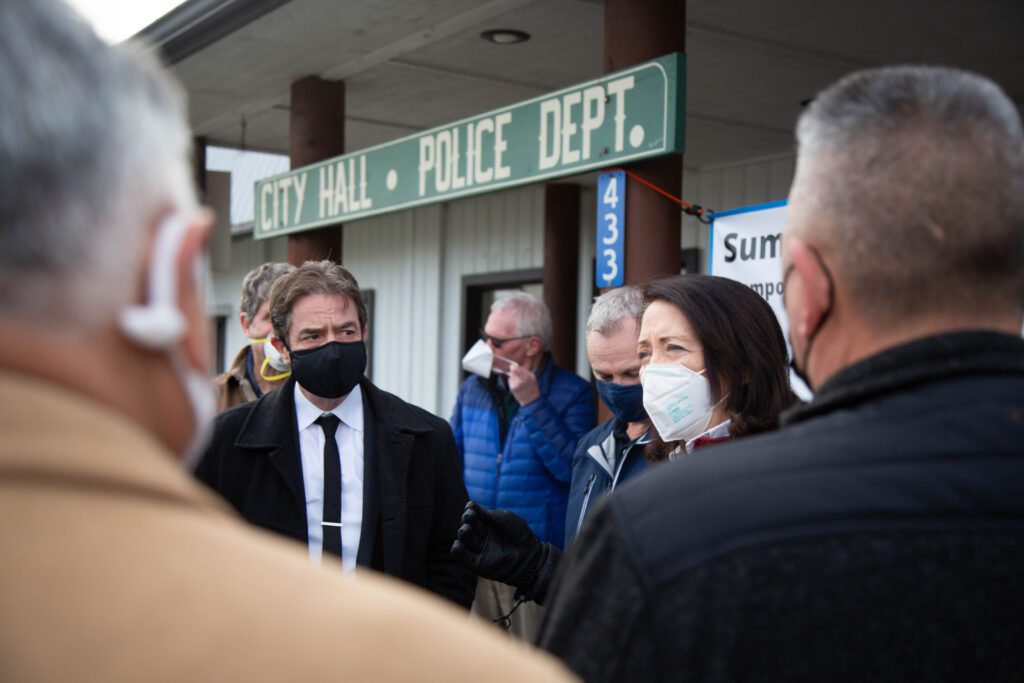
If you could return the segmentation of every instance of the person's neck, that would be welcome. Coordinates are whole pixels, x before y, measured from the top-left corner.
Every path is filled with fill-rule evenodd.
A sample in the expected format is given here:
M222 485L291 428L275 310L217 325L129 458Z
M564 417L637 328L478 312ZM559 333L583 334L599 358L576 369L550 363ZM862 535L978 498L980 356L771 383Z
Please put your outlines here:
M536 374L538 370L542 365L546 356L546 352L542 352L536 356L528 357L523 365L523 367Z
M973 315L965 311L963 315L953 318L947 315L921 316L909 321L904 320L897 323L869 324L861 318L848 313L826 325L814 342L807 372L815 388L819 387L842 369L892 348L920 339L950 333L970 331L989 331L1021 335L1021 319L1016 315Z
M338 398L326 398L315 395L300 385L298 386L303 395L316 407L325 413L330 413L346 399L350 395L348 394Z
M0 317L0 324L5 333L0 336L0 369L30 376L50 382L118 412L165 444L175 454L186 446L181 437L192 428L192 418L184 391L167 354L145 350L128 343L111 327L94 330L59 328L44 323Z
M635 440L642 436L649 428L649 423L645 421L639 422L631 422L626 425L626 434L631 440Z

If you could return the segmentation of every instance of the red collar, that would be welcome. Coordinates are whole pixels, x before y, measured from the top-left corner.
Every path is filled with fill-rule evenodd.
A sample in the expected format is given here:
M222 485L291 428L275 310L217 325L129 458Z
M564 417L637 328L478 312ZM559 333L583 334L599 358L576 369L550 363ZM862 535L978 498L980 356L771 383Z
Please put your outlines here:
M701 447L717 443L730 441L733 437L729 436L714 438L706 436L700 436L692 442L691 447L694 450Z

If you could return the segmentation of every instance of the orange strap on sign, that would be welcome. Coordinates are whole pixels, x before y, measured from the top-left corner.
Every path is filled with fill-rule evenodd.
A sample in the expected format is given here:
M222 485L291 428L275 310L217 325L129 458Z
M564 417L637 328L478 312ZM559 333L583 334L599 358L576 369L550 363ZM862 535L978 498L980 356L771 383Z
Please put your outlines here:
M687 214L693 216L703 223L709 223L714 212L699 205L688 203L627 169L617 167L603 170L602 172L622 171L628 176L652 190L679 205L682 211Z

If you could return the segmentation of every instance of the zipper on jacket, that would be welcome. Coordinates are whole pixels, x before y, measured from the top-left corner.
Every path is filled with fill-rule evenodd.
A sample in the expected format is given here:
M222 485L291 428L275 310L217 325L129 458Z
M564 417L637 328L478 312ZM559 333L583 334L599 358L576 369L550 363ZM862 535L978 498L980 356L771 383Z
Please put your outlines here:
M618 464L609 490L614 491L625 462L627 461L631 453L636 442L633 442L627 446L623 453L619 463Z
M508 449L515 431L516 421L514 417L510 424L508 433L505 441L503 450L499 451L496 457L494 484L494 497L495 505L498 506L498 497L500 472L504 454L504 451Z
M590 497L597 475L596 473L592 473L585 487L584 494L584 498L578 520L577 519L576 535L578 535L585 517L589 502Z

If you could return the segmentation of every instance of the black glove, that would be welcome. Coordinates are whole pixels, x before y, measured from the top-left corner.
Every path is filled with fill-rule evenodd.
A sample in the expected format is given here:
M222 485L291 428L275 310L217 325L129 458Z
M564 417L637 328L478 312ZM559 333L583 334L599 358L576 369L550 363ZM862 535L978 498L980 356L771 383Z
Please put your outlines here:
M491 510L471 501L466 504L456 539L451 549L451 553L480 576L515 586L525 593L529 593L537 578L542 561L546 555L545 544L540 543L525 521L514 513L504 510Z

